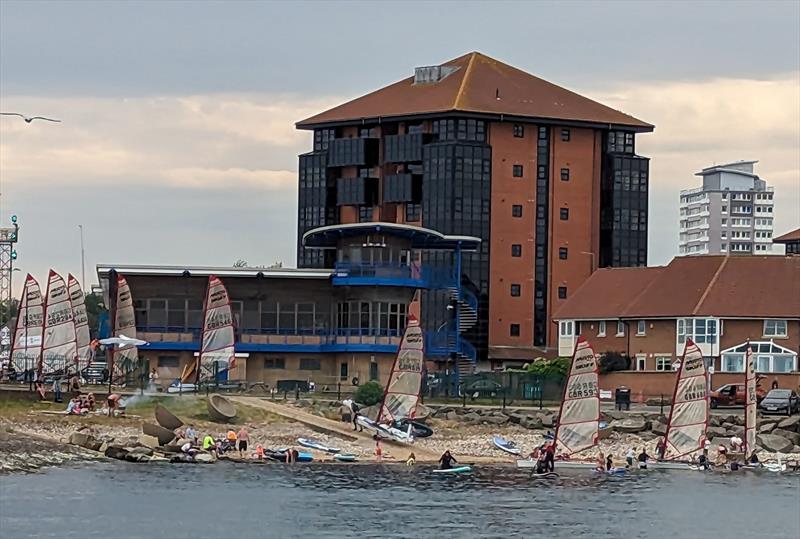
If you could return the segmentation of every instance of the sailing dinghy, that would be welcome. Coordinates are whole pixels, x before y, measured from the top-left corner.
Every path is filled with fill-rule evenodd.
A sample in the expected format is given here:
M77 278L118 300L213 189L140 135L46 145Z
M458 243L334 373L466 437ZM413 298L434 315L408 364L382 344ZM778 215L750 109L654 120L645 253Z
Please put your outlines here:
M83 372L91 364L93 353L90 346L90 334L84 294L78 281L72 274L69 274L67 279L70 302L73 313L73 320L75 328L77 353L76 358L76 367L79 372Z
M37 368L41 349L44 314L43 300L39 283L28 273L19 305L17 321L10 356L11 363L16 373L23 373Z
M757 379L755 369L755 361L751 347L748 342L747 350L745 356L745 408L744 421L745 425L744 434L744 452L745 463L749 462L752 455L756 450L757 405Z
M376 422L364 416L358 416L357 421L360 425L382 436L398 442L410 444L414 441L412 422L414 418L422 386L422 380L424 373L424 340L419 321L413 314L409 314L406 329L400 344ZM408 424L407 430L398 429L393 425L406 420Z
M664 439L666 447L662 461L648 463L648 467L663 469L691 470L690 463L678 461L702 449L706 440L706 433L709 416L708 381L708 372L701 350L692 340L687 338L675 386L670 414Z
M117 275L117 286L113 322L113 336L118 339L131 341L136 339L136 328L134 307L130 288L124 276ZM138 358L138 349L136 345L128 346L123 346L116 344L112 356L111 369L112 383L124 383L128 373L135 368Z
M58 373L66 373L68 364L73 364L77 355L77 342L72 307L66 283L61 276L51 269L49 274L47 289L44 301L44 324L40 358L38 370L40 375Z
M563 460L597 446L599 441L600 403L598 385L598 367L597 358L591 346L582 336L578 336L559 412L559 419L554 438L555 450ZM596 467L595 461L557 460L557 468L571 468L592 469ZM532 460L517 460L517 468L536 468L536 462Z

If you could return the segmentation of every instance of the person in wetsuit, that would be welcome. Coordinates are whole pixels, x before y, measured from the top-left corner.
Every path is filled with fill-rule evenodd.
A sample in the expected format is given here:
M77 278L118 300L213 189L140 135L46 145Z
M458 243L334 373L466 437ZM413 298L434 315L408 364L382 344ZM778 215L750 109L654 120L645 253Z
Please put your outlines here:
M440 465L440 469L444 470L453 468L453 464L456 464L457 462L451 454L449 450L448 450L440 457L439 461Z
M551 442L545 447L544 452L544 459L548 472L553 472L554 470L555 443Z
M606 462L605 465L606 471L611 471L613 467L613 462L612 455L609 453L606 458Z
M639 469L647 469L647 462L649 458L649 456L646 452L646 448L643 448L641 453L638 456Z

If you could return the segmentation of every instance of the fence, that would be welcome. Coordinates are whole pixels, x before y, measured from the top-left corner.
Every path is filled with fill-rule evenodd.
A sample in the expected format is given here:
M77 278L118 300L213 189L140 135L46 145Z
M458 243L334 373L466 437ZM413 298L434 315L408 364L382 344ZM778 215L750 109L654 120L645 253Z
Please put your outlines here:
M482 373L464 377L459 384L456 374L433 374L428 376L423 393L425 398L431 400L474 402L523 406L528 405L536 406L545 403L556 403L561 401L565 378L558 375L546 376L523 372L498 372L496 373Z

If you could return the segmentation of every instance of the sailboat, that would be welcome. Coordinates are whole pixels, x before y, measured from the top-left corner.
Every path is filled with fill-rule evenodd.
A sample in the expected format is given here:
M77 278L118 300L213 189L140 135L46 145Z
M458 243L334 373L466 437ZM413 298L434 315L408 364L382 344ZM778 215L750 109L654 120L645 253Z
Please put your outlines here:
M134 307L130 288L124 276L118 275L113 321L113 335L119 338L136 339L136 329ZM138 357L138 348L134 346L123 347L117 346L113 352L110 371L113 382L124 383L127 373L135 368Z
M755 369L755 361L749 341L745 357L745 394L744 435L744 451L745 463L749 462L750 456L755 452L756 448L757 408L757 379Z
M227 369L235 368L235 334L234 325L229 294L224 284L218 277L210 275L204 300L203 322L200 351L195 362L189 364L185 368L180 381L168 388L168 392L184 392L195 391L200 381L209 381L215 378L220 367Z
M90 334L84 294L79 282L73 275L69 274L67 281L70 301L73 313L73 320L75 329L77 353L76 358L76 367L79 372L83 372L90 365L93 355L90 345Z
M708 371L701 350L692 340L687 338L676 381L665 437L666 447L663 460L652 464L652 468L665 469L691 469L686 462L679 462L678 459L684 458L702 449L706 440L706 434L709 415L708 380Z
M41 349L44 314L43 300L39 284L29 273L26 278L19 306L16 326L10 356L12 365L18 376L25 371L31 371L37 367Z
M376 421L374 421L365 416L358 416L357 422L364 427L382 436L401 443L413 443L412 423L419 400L424 372L424 340L419 321L413 314L409 314L406 328L397 353ZM407 430L403 430L395 426L404 421L408 422Z
M44 322L40 356L38 369L39 375L55 373L66 373L69 364L73 364L77 355L77 347L75 327L72 307L66 283L60 275L51 269L49 273L47 289L44 299Z
M558 461L557 468L595 468L596 462L569 460L572 456L597 446L599 441L600 403L598 384L599 379L597 358L591 346L583 336L579 336L576 343L569 373L564 389L554 440ZM536 463L531 460L519 460L516 465L522 468L535 467Z

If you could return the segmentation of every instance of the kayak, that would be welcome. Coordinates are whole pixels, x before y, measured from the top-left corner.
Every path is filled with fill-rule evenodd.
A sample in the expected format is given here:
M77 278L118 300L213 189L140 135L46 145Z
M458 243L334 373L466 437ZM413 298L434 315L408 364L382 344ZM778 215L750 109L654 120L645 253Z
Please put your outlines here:
M559 474L558 474L554 472L546 472L541 474L533 473L531 474L531 478L534 479L554 479L559 478Z
M608 470L599 471L596 469L592 471L597 474L602 475L600 474L613 475L625 475L627 472L626 468L622 467L618 467Z
M357 460L357 456L352 454L336 454L333 458L338 461L343 462L354 462Z
M265 457L275 461L282 462L286 462L286 448L283 448L276 451L265 451ZM313 462L313 454L306 452L298 452L297 462Z
M329 453L339 453L341 449L334 447L328 446L316 440L303 438L299 438L297 441L301 446Z
M466 473L471 472L472 468L466 465L447 469L434 469L432 473L444 473L442 474L450 473L454 474L461 473Z
M505 438L496 435L493 439L494 446L505 452L515 455L520 455L520 448L516 447L513 441L506 440Z

